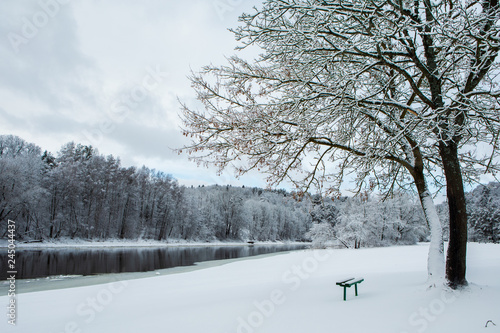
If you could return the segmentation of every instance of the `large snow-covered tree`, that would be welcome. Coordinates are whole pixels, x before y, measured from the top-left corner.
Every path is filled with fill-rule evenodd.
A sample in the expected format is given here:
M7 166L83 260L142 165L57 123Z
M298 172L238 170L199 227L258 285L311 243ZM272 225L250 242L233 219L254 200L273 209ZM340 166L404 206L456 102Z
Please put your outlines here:
M450 285L456 287L466 284L465 265L467 230L463 177L473 178L481 171L497 171L496 165L499 124L497 96L494 83L498 68L495 60L499 49L498 6L497 1L366 1L268 0L255 14L241 16L242 25L233 32L245 47L256 45L265 51L257 60L249 62L237 57L230 58L227 66L218 67L210 66L190 78L206 110L199 111L184 107L185 134L194 138L188 152L208 151L203 155L195 155L194 159L203 162L213 162L222 169L235 163L239 174L255 168L267 172L271 183L278 183L287 178L305 189L314 184L321 188L327 184L335 191L347 172L356 171L358 185L367 184L390 190L397 184L414 182L432 232L431 250L436 258L442 250L441 229L426 181L426 175L439 182L435 168L443 170L450 210L450 241L448 249L446 272ZM487 157L474 154L473 146L489 145ZM439 274L439 259L436 266L429 259L430 270ZM237 162L244 156L247 163Z

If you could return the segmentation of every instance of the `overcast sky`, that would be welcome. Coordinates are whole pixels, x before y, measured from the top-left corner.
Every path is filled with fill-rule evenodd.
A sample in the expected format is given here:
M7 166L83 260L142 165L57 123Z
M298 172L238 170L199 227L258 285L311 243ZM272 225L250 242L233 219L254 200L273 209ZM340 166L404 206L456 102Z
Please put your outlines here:
M173 153L169 148L179 148L186 142L179 128L179 100L195 106L195 95L187 78L191 70L198 71L203 65L224 63L224 57L232 55L237 44L228 28L237 26L239 15L261 4L261 0L133 0L0 0L0 133L17 135L54 153L65 143L72 141L96 146L102 154L119 156L124 166L146 166L170 173L183 184L225 183L266 186L258 174L235 181L230 171L217 178L214 170L199 168L184 155Z

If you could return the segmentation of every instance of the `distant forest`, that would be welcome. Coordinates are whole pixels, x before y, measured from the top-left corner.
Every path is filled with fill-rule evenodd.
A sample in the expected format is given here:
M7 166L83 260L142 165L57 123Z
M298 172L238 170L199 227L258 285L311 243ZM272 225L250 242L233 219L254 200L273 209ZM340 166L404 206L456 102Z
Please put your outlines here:
M311 240L318 247L334 244L347 247L380 246L395 244L411 244L428 239L428 229L416 197L403 193L395 193L393 197L381 201L375 196L366 194L353 198L325 198L318 195L299 196L286 191L224 185L189 187L182 186L169 174L144 167L122 167L118 158L100 155L93 147L70 142L64 145L55 156L33 144L13 135L2 135L0 139L0 225L6 226L8 219L16 221L18 240L80 239L96 240L115 239L139 239L208 241L223 240L262 241ZM471 241L500 242L500 184L492 183L478 188L468 194L468 205ZM443 226L447 225L446 208L443 204L440 209ZM6 238L7 227L0 229L0 236Z

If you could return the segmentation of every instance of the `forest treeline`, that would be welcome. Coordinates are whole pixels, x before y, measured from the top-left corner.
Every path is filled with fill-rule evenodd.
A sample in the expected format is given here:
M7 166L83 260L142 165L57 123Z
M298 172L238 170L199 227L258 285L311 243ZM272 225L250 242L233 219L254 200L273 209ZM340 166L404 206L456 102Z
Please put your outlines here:
M17 238L31 240L69 238L94 239L148 239L225 240L232 239L281 240L303 239L311 221L307 208L283 191L266 191L254 188L239 188L228 186L212 186L193 188L182 186L169 174L144 167L138 168L121 166L120 160L110 155L105 157L92 147L71 142L64 145L55 156L35 145L15 136L0 136L0 220L3 225L9 219L16 221Z
M427 240L428 229L419 204L414 196L398 193L383 202L367 194L352 198L323 198L317 195L301 196L282 190L267 190L249 187L217 186L186 187L179 184L171 175L145 167L123 167L117 157L100 155L93 147L70 142L64 145L55 156L33 144L13 135L2 135L0 139L0 224L5 226L9 218L16 221L17 238L23 240L39 240L73 238L98 240L109 239L153 239L158 240L179 239L201 241L226 240L301 240L312 239L319 247L329 243L350 247L408 244ZM500 238L499 217L500 185L491 184L477 189L469 194L471 240L497 242ZM7 228L2 228L0 235L6 237ZM443 210L442 214L443 226L447 213Z

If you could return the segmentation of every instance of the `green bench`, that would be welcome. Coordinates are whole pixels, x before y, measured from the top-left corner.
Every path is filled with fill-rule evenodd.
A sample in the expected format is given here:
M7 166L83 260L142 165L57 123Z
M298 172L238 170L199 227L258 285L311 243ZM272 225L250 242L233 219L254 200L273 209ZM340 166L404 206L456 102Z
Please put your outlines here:
M340 286L344 288L344 294L343 292L344 301L346 301L346 288L349 288L354 285L355 287L355 296L358 296L358 292L357 285L365 280L362 278L354 279L356 278L350 278L342 281L337 282L336 285Z

